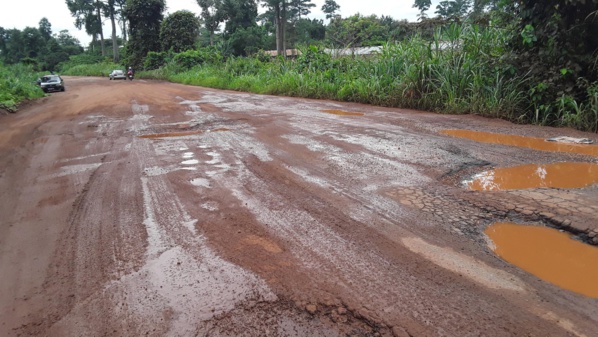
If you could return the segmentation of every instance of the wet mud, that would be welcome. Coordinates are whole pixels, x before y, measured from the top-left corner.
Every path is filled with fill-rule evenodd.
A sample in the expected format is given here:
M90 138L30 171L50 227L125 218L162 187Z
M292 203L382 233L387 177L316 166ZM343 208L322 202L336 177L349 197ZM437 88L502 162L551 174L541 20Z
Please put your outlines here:
M515 167L529 162L544 163L571 161L571 155L560 152L532 152L509 146L496 153L488 143L468 142L438 134L437 129L475 128L491 132L505 129L505 122L466 116L449 116L347 103L247 94L150 81L108 83L102 78L68 78L69 92L49 97L11 116L2 116L0 128L0 254L0 335L5 336L413 336L593 336L598 322L595 299L556 287L500 259L488 248L485 230L495 222L542 223L565 229L585 242L597 243L598 190L592 185L578 189L538 188L493 191L466 190L460 183L464 178L497 167ZM538 128L507 125L522 135L532 135ZM562 130L542 129L549 136L558 136ZM329 109L344 117L325 115Z

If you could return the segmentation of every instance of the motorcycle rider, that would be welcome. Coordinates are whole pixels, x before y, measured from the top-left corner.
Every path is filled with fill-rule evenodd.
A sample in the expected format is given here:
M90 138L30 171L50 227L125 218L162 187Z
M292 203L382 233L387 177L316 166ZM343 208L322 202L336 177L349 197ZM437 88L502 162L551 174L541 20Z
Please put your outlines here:
M132 67L130 66L128 69L127 75L134 76L134 72Z

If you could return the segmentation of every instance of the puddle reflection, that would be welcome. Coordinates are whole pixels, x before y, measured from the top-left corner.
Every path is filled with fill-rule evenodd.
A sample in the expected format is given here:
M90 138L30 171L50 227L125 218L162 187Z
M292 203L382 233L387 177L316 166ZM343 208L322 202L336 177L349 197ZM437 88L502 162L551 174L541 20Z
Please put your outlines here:
M363 113L355 112L350 112L341 110L333 109L329 109L325 110L320 110L322 111L331 114L346 116L361 116L365 115Z
M495 244L494 252L504 260L544 280L566 289L594 298L598 298L598 268L595 267L598 260L598 248L580 242L572 239L566 234L552 228L518 225L510 223L497 223L487 228L485 232Z
M542 165L530 164L507 168L499 168L481 173L474 176L472 180L464 182L470 190L487 191L494 191L518 189L541 188L582 188L598 182L598 164L562 162Z
M598 145L578 144L572 144L553 142L549 142L542 138L526 137L522 136L501 134L466 130L442 130L441 133L461 138L469 139L481 142L506 145L529 148L543 151L564 152L598 156Z

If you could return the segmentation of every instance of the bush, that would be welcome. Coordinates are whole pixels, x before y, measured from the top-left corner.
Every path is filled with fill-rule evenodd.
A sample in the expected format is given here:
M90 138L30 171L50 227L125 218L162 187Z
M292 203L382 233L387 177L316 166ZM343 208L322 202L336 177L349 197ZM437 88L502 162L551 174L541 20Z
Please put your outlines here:
M168 55L169 56L167 52L150 52L152 51L148 52L147 56L144 61L144 69L147 70L152 70L157 69L165 65L167 60Z
M205 62L205 55L201 51L195 50L189 50L184 52L176 54L173 59L174 63L181 67L185 69L189 69L202 64Z
M26 100L45 96L41 89L37 86L35 82L38 76L33 70L33 66L29 65L18 64L9 66L4 66L0 64L0 109L3 109L12 112L16 111L20 103Z

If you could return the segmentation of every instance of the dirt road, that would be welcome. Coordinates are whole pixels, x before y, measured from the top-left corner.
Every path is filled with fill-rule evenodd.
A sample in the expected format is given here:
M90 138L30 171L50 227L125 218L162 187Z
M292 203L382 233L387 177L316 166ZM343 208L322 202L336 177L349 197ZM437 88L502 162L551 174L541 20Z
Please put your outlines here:
M246 94L149 81L110 81L106 78L66 78L67 92L52 94L0 120L0 336L543 336L598 336L598 300L563 290L499 259L492 251L483 230L496 221L574 226L598 226L598 188L517 190L497 192L467 191L460 182L473 174L494 167L566 161L596 162L595 157L483 143L441 134L442 129L468 129L540 137L596 137L571 130L516 125L472 116L449 116L344 103Z

